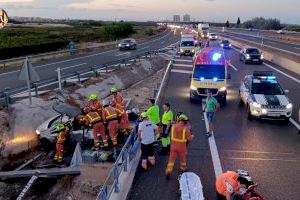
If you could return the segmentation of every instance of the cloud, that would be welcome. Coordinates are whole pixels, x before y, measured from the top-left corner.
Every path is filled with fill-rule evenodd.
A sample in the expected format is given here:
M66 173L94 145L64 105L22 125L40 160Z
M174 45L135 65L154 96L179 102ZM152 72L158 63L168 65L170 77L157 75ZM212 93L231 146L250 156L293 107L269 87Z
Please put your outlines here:
M34 2L34 0L1 0L1 3L27 3Z

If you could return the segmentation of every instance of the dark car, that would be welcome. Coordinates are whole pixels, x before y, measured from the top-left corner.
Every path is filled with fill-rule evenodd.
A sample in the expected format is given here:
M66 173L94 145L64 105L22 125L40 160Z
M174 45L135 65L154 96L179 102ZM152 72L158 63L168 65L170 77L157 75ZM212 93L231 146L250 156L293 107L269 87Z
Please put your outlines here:
M130 38L129 38L122 40L118 45L119 49L122 50L135 50L137 48L137 44L135 40Z
M241 50L240 55L240 60L246 64L249 63L253 63L262 64L264 58L262 53L259 49L251 47L247 47L249 48L245 48Z
M231 48L232 45L231 44L229 41L230 40L223 40L220 42L220 46L223 48Z

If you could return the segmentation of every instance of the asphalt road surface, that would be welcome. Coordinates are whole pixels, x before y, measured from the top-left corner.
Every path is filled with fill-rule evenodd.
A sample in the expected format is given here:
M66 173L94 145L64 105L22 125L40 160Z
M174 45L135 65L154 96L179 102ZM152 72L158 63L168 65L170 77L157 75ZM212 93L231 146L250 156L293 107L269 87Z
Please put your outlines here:
M300 135L297 134L298 130L292 122L286 125L278 121L261 120L247 121L246 107L239 107L238 89L241 81L246 74L250 74L255 70L272 70L277 77L283 88L290 90L289 97L293 103L294 107L293 122L297 120L297 113L300 106L300 76L273 64L268 63L261 65L247 65L239 61L238 52L233 49L225 50L226 58L231 61L232 65L229 70L233 78L229 82L228 88L227 105L220 110L217 114L214 136L219 154L220 161L223 171L241 169L247 170L250 174L255 182L259 183L258 192L268 200L281 200L285 199L294 200L299 200L298 184L300 181ZM192 122L193 132L196 138L190 144L188 150L188 170L196 173L201 179L204 189L205 198L209 200L215 199L215 170L212 159L210 141L203 135L206 132L201 105L197 104L193 104L189 102L190 74L192 70L191 62L191 58L181 58L189 61L176 60L167 84L167 90L163 96L163 102L169 102L174 112L182 111L188 114ZM157 166L151 168L146 172L142 172L138 170L131 192L128 199L133 200L151 200L168 199L172 200L179 199L178 188L178 162L169 181L166 180L164 173L167 163L168 156L157 156ZM217 46L216 42L212 45ZM215 159L218 157L214 154Z
M95 51L91 53L83 55L79 55L71 56L64 58L40 63L37 65L33 66L36 70L39 75L41 80L45 80L50 79L57 77L56 69L59 67L62 69L62 74L72 73L78 70L81 70L85 68L90 68L96 65L99 66L99 65L118 60L120 60L137 55L150 51L157 50L168 46L178 41L178 36L174 36L171 31L166 31L163 35L145 42L138 44L137 50L127 51L121 51L117 48L103 51L104 50ZM7 87L12 89L22 87L26 85L25 81L19 81L18 78L19 70L14 69L9 71L5 70L0 71L0 91Z
M263 44L264 46L273 48L275 50L283 51L283 52L296 56L300 57L300 43L293 43L285 41L280 40L276 40L265 35L264 36L258 35L235 31L230 30L226 30L225 33L218 29L211 29L219 34L220 34L224 37L231 37L244 40L250 41L255 43L259 45Z

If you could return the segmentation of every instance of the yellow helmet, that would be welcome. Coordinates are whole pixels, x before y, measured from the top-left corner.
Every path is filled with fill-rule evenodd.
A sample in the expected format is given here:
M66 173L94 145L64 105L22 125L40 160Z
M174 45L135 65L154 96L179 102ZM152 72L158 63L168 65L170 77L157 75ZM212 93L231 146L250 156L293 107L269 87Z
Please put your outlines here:
M93 101L94 101L98 99L98 95L95 93L91 94L90 93L89 99Z
M65 129L65 125L61 123L60 123L55 126L55 130L58 132L64 130Z
M115 87L112 87L111 89L111 93L117 93L118 91L119 90Z
M187 121L188 119L188 117L184 114L182 114L177 118L182 121Z

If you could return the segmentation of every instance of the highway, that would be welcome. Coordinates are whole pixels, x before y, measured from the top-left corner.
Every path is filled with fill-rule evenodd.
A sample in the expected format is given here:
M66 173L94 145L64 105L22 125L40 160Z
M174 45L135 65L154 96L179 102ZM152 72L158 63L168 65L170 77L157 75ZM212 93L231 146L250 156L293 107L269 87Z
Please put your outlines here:
M214 28L211 30L216 32L224 37L230 37L242 40L245 40L250 41L257 45L262 45L262 44L267 47L271 48L278 51L281 51L294 56L300 57L300 43L290 42L277 39L275 39L266 34L260 35L262 34L258 34L258 32L253 33L252 31L246 31L244 30L242 31L238 29L231 29L224 31L223 33L221 29Z
M300 106L300 75L294 73L286 70L281 67L268 62L261 65L250 65L239 62L238 49L225 50L226 57L232 64L229 68L229 72L232 76L228 86L227 105L220 110L217 114L216 125L213 138L208 139L203 135L206 131L204 117L200 104L193 104L189 102L190 73L192 72L192 65L191 58L181 58L175 62L168 80L162 103L169 102L174 113L182 111L188 114L192 122L192 127L195 138L189 145L188 156L188 170L196 173L201 179L204 189L205 199L211 200L215 199L215 180L216 162L220 162L223 171L241 169L248 170L254 181L260 184L257 191L267 199L278 200L288 199L293 200L299 200L298 187L298 183L300 180L300 137L297 133L300 128L296 123L297 119L297 113ZM247 121L246 107L239 107L238 89L241 81L246 74L251 74L255 70L272 70L277 77L283 88L290 90L289 97L293 103L294 107L291 123L286 125L279 121L261 120ZM157 156L157 166L150 168L147 172L143 172L139 169L136 175L135 181L128 199L131 200L176 199L180 199L178 191L178 162L169 181L166 180L164 172L167 164L168 156ZM210 154L212 149L217 150L218 154L214 153ZM218 46L217 42L213 42L212 46ZM213 142L215 138L215 147Z
M94 66L99 66L113 61L125 59L129 57L135 56L146 52L160 49L168 46L178 41L178 37L173 35L173 33L167 30L164 34L150 40L142 43L138 43L137 50L129 51L121 51L117 48L112 49L103 51L104 50L98 50L88 54L70 56L63 58L39 63L33 66L36 70L39 75L41 80L45 80L55 78L58 76L56 71L59 66L62 70L62 74L69 74L85 68L90 68ZM0 91L7 87L12 89L22 87L26 85L25 81L19 81L18 79L19 69L0 69Z

